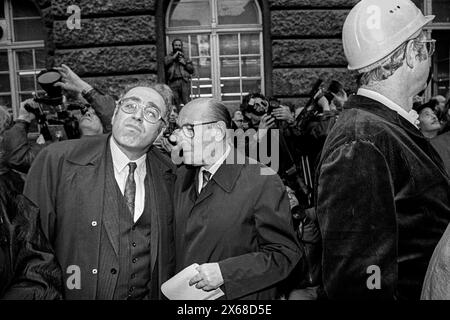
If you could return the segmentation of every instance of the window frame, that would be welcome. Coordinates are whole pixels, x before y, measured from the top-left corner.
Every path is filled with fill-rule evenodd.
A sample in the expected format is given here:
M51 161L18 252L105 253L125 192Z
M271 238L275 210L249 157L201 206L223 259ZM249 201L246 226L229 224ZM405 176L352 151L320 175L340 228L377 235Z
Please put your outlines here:
M432 22L423 29L427 32L427 37L431 39L434 36L432 35L433 31L446 31L450 32L450 22ZM425 93L426 100L428 100L434 95L438 94L438 82L433 80L433 85L428 87ZM433 0L422 0L423 10L424 15L433 15ZM436 59L437 58L433 57L432 65L434 76L435 78L438 74L437 70ZM449 67L449 76L450 74L450 65Z
M9 69L8 71L10 83L10 89L9 94L0 94L2 96L11 96L11 107L13 114L15 120L19 114L20 102L20 95L21 95L19 74L18 62L16 56L16 52L22 50L26 50L45 49L45 39L41 40L23 41L16 41L14 30L14 20L25 20L30 18L37 19L43 19L39 16L13 18L13 5L12 0L4 0L5 18L7 26L6 34L7 40L0 44L0 50L7 52ZM36 67L35 54L33 54L33 67ZM36 75L43 69L35 69L34 74ZM36 77L34 82L36 91L38 90L37 86ZM29 1L35 5L36 5L33 1ZM5 72L1 74L6 74Z
M170 38L177 35L186 36L204 34L210 35L210 43L212 90L212 97L222 98L221 89L221 81L222 79L220 71L220 59L226 55L220 55L220 49L219 36L225 34L233 34L238 36L238 45L239 51L238 56L240 77L232 77L240 80L241 100L245 93L243 91L242 70L242 58L246 56L241 55L241 46L240 39L241 35L246 33L259 35L259 53L252 55L260 59L260 72L258 77L245 78L245 80L260 80L261 91L264 95L272 91L268 88L267 83L271 81L271 77L267 77L267 73L272 71L267 66L266 60L271 58L270 54L267 54L266 49L267 36L265 34L265 27L267 28L264 4L257 0L254 1L258 11L259 24L234 24L218 25L218 11L217 0L210 0L211 25L207 26L179 27L169 27L170 17L170 12L175 0L168 0L163 11L164 15L162 20L164 31L163 39L164 47L164 57L171 48ZM225 101L225 103L237 103L237 99L232 101ZM228 81L233 79L224 79ZM160 5L159 10L162 10ZM189 57L191 56L189 51Z

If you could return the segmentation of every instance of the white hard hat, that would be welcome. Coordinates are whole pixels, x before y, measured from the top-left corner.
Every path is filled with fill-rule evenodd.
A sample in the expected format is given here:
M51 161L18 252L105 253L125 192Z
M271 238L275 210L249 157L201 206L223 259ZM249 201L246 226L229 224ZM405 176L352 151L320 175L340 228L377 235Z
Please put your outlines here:
M347 17L343 27L343 41L344 51L349 64L347 69L354 70L359 70L364 69L372 65L386 57L393 52L406 41L419 32L422 28L433 20L435 16L424 16L414 3L409 0L362 0L353 8Z

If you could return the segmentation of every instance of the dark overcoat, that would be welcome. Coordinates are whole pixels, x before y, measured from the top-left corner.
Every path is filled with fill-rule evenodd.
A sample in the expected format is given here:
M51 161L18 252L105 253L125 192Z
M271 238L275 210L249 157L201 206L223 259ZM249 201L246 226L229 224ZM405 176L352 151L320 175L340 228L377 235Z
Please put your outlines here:
M66 299L95 299L96 295L99 264L100 237L102 222L105 225L109 239L116 253L118 252L119 238L118 214L114 219L106 219L103 215L104 194L106 173L105 168L105 157L109 135L101 135L95 137L52 144L39 153L28 174L24 192L40 209L42 227L53 246L64 273ZM173 274L173 223L172 189L175 178L171 161L153 147L147 152L147 164L150 171L150 184L145 188L153 188L152 211L151 242L151 288L157 288ZM79 266L81 273L81 288L73 288L74 278L70 278ZM160 290L151 290L151 299L158 299L162 298Z

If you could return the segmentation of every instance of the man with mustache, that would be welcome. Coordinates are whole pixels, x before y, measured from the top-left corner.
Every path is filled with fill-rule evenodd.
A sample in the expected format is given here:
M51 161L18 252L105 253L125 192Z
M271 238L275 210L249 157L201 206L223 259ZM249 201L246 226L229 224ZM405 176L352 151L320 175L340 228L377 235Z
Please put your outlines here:
M49 146L41 152L30 169L24 192L40 209L41 221L44 232L53 246L64 273L66 299L160 299L160 285L172 275L172 230L172 184L174 180L172 163L151 145L167 123L169 108L168 102L156 86L152 87L139 86L128 90L118 103L112 121L112 134L93 137L86 139L66 141Z

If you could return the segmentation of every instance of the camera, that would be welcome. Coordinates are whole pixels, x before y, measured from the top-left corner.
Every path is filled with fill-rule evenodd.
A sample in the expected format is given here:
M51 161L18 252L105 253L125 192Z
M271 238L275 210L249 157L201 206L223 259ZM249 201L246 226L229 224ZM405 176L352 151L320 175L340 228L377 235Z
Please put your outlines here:
M78 138L80 135L78 128L78 123L76 119L69 111L76 110L80 110L83 115L89 110L87 105L72 103L66 105L63 101L63 97L62 88L53 85L61 81L61 75L56 69L48 69L40 72L37 77L37 81L45 93L39 94L33 94L33 100L40 105L38 108L34 108L28 104L24 105L25 110L35 115L37 122L40 127L40 132L46 141L58 141L68 139Z
M268 102L269 104L267 114L270 115L272 114L273 110L279 108L280 106L280 100L277 99L273 97L271 98L270 98Z

